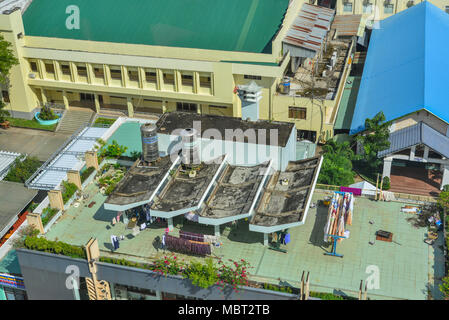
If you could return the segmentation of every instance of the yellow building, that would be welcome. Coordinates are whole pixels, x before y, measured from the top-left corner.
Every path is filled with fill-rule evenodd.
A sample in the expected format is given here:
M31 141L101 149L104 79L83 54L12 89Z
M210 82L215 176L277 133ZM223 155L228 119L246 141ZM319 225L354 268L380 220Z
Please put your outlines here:
M341 15L362 14L367 16L371 16L374 20L382 20L392 15L404 10L426 0L336 0L336 14ZM449 12L449 0L430 0L430 2L444 11Z
M42 105L55 104L67 109L71 107L86 107L100 113L111 109L120 110L131 117L146 113L162 113L177 110L238 117L242 117L242 103L235 88L253 81L262 88L258 114L260 119L287 121L295 123L298 130L317 131L317 139L332 136L332 119L336 112L336 100L322 101L281 96L277 93L280 82L290 66L290 53L283 50L282 42L305 0L238 0L196 1L194 6L189 2L176 0L164 1L147 0L143 1L132 0L112 5L106 0L89 1L85 0L5 0L0 5L0 29L5 39L11 43L20 63L11 70L10 88L3 88L3 99L14 117L31 119ZM291 112L291 105L302 107L301 112Z

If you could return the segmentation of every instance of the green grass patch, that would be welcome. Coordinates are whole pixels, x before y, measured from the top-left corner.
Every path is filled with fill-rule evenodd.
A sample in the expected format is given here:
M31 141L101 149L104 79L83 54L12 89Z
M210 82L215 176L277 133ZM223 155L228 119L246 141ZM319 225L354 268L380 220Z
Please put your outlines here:
M7 118L10 123L11 126L14 127L27 128L44 130L49 131L55 131L57 124L49 125L50 126L42 125L33 118L32 120L29 120L17 118Z
M117 119L113 119L100 117L95 120L94 126L97 125L102 127L107 126L111 126L116 120Z

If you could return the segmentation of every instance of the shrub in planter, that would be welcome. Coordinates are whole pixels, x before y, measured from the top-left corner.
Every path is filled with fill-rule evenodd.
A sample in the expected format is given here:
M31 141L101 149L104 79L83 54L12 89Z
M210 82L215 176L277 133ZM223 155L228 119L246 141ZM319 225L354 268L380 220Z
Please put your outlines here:
M39 115L39 119L44 120L53 120L58 119L58 117L49 107L45 106L41 108Z
M65 205L68 201L75 193L78 189L78 188L75 184L67 182L68 181L64 181L62 182L63 186L63 190L62 194L63 202Z
M25 160L22 156L18 158L16 158L12 167L4 179L5 181L18 182L23 183L40 167L41 163L36 157L26 157Z
M205 259L205 265L195 261L192 261L186 270L184 276L192 281L192 284L198 286L202 288L207 288L217 283L219 276L218 271L211 258Z
M81 182L83 182L91 175L94 170L95 172L95 168L93 167L89 167L83 171L80 176Z
M55 216L58 211L59 210L52 208L48 207L44 209L41 216L42 218L42 223L44 227L46 226L51 219Z

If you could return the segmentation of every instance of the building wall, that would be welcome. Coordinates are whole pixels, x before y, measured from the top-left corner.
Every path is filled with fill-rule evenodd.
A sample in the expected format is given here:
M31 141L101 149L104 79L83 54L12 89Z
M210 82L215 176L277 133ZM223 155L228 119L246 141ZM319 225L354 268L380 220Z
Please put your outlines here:
M376 16L375 20L382 20L394 14L407 9L408 7L409 0L390 0L389 3L393 6L391 11L385 9L385 0L370 0L369 3L373 4L373 8L377 6L378 10L375 15ZM367 16L374 16L374 14L370 13L364 12L364 0L337 0L336 5L336 14L338 15L363 14ZM449 0L430 0L431 3L445 11L447 6L449 10ZM352 3L352 11L344 11L345 3ZM413 0L413 4L417 4L425 0ZM350 8L347 5L346 8Z
M236 292L232 290L223 293L220 286L215 286L205 289L192 285L190 280L173 276L163 276L147 270L105 263L97 263L97 279L124 285L138 287L144 289L156 290L165 293L176 294L200 299L229 300L297 300L297 296L291 294L246 287ZM79 267L80 277L91 277L87 265L87 261L63 256L23 249L19 249L17 252L29 300L43 299L62 300L75 300L73 290L66 288L65 283L68 275L65 271L69 265Z
M421 121L427 124L431 127L439 132L444 135L446 135L449 127L448 124L431 113L424 110L419 111L401 118L394 121L390 130L392 132L414 125Z

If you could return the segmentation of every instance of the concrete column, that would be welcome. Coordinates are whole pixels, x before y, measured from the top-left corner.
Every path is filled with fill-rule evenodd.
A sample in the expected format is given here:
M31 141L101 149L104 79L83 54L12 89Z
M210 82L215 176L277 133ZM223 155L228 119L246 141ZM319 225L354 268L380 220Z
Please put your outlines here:
M195 94L198 94L200 85L200 79L199 74L198 72L194 72L193 75L193 90Z
M386 177L390 178L392 162L394 160L391 158L384 158L383 170L382 177L382 178L388 176Z
M168 112L167 111L167 102L166 100L162 100L162 113Z
M158 69L156 69L156 79L157 81L156 86L157 90L162 90L163 84L163 74L162 70Z
M109 65L103 65L104 73L104 78L106 86L109 86L111 82L110 70L108 66Z
M220 225L216 225L215 224L214 229L215 236L218 236L216 237L220 236Z
M132 98L128 97L127 100L128 115L129 117L133 117L134 115L134 110L132 102Z
M93 167L97 170L99 169L98 158L98 157L95 151L87 151L85 154L85 159L87 168L88 167Z
M67 110L69 109L69 102L67 96L67 91L65 90L63 90L62 97L63 95L63 100L66 111Z
M410 158L408 158L412 161L414 160L415 156L416 146L412 146L410 150Z
M68 183L69 182L75 184L78 188L79 189L81 190L82 188L81 180L79 171L73 170L71 170L67 172Z
M33 213L30 213L27 215L27 219L28 225L32 226L36 229L42 234L44 234L44 230L40 214Z
M155 290L156 294L157 301L158 300L162 300L162 295L161 291L157 290Z
M449 164L442 164L443 170L442 182L440 186L440 190L444 190L443 189L444 186L449 184Z
M94 78L95 78L93 68L91 64L90 63L86 63L87 79L89 84L93 84Z
M268 233L264 233L264 246L268 246Z
M138 68L139 85L139 88L143 89L144 88L145 76L145 72L143 68L139 67Z
M44 106L48 101L47 98L45 91L45 89L43 88L41 88L41 92L42 102Z
M38 69L38 72L41 79L45 79L46 77L46 71L45 66L42 60L41 59L37 59L39 60L36 60Z
M63 210L64 210L64 204L61 190L50 190L49 192L48 190L48 195L50 202L50 206L52 209Z
M168 227L169 231L173 231L174 228L173 223L173 218L169 218L167 219L168 223Z
M182 79L181 72L177 70L175 70L174 73L175 91L177 92L181 91L182 85Z
M425 146L424 147L424 153L423 157L424 159L428 159L429 151L429 147Z
M61 73L60 69L59 64L58 62L54 60L53 63L55 74L55 80L58 81L61 79Z
M123 87L127 87L128 85L128 77L127 68L125 66L121 66L122 81L122 85Z
M100 112L100 104L98 94L94 94L94 101L97 114L98 113Z
M71 76L72 82L78 82L78 76L77 69L75 63L71 62L69 62L69 64L71 72Z

